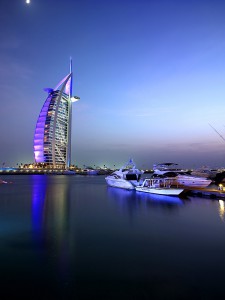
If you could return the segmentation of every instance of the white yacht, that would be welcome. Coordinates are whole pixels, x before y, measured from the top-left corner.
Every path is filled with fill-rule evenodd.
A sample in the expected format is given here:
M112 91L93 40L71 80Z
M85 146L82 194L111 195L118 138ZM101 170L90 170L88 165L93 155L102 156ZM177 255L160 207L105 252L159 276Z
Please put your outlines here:
M202 168L192 170L191 175L196 176L208 178L213 179L215 179L216 175L219 173L218 169L212 169L208 167L204 166L200 167Z
M105 179L108 185L114 187L115 187L132 190L137 186L142 184L141 176L144 172L144 171L137 169L132 159L130 159L128 163L120 169L107 176Z
M159 164L154 164L153 167L153 174L156 175L164 175L171 172L175 173L173 175L178 173L182 173L182 174L187 172L187 171L176 167L179 165L175 163L161 163Z
M171 187L171 186L173 182L173 178L172 180L169 178L152 178L150 179L145 179L142 185L135 188L137 190L136 191L154 194L164 195L171 196L178 196L185 190L181 188Z
M178 185L184 187L207 187L212 181L213 180L203 177L190 175L187 171L177 168L177 164L173 163L165 163L161 164L155 165L153 167L153 171L154 171L152 175L153 178L161 177L165 178L170 177L168 178L173 178L173 184Z
M82 170L81 174L86 175L98 175L98 170L91 168L87 168Z

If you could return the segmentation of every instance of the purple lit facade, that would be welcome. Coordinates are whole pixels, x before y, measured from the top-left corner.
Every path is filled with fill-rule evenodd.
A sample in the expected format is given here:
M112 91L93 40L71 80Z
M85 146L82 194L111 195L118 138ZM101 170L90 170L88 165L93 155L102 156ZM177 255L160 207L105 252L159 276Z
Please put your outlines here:
M70 73L57 85L55 89L44 89L48 92L48 96L42 108L39 116L37 122L34 137L34 155L36 163L44 163L54 168L69 168L71 160L71 129L72 107L73 96L71 99L72 87L72 63L70 66ZM76 100L80 98L77 97Z

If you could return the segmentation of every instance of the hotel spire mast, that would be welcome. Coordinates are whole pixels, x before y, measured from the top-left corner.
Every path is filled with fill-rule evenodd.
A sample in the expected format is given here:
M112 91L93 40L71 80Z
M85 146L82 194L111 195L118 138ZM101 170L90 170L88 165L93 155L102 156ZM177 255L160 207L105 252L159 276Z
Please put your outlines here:
M70 57L70 73L71 75L69 81L69 99L68 112L69 116L68 133L68 148L66 162L66 167L69 168L71 164L71 143L72 125L72 103L71 99L72 95L72 82L73 78L72 67L72 57Z

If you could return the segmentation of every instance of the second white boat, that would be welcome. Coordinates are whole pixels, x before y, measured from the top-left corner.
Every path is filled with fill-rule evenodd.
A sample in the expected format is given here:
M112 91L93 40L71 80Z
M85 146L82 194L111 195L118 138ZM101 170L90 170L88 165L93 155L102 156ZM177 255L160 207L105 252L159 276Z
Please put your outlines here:
M148 193L163 195L172 196L178 196L185 190L181 188L171 187L172 182L171 181L169 178L152 178L150 179L145 179L142 185L140 186L135 187L136 191Z

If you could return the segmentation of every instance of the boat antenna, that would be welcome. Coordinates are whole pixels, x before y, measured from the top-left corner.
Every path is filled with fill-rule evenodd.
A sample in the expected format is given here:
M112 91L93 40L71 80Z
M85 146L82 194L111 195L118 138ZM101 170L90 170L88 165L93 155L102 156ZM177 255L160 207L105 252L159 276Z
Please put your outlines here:
M225 142L225 138L214 128L211 124L208 125L219 135L221 139Z

